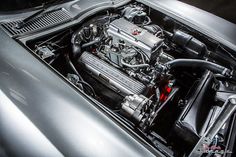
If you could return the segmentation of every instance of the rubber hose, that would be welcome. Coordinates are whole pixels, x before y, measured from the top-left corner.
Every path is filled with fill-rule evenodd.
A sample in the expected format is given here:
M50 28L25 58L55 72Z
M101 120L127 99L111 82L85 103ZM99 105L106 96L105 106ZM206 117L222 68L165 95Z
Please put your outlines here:
M165 65L168 70L173 69L179 67L185 67L200 68L209 70L213 72L214 73L218 73L228 77L229 76L231 76L231 70L225 67L215 63L203 60L197 59L175 59L175 60L167 62Z
M79 36L79 34L80 30L78 31L72 35L71 41L72 45L72 56L71 56L73 60L77 60L78 58L81 54L81 47L80 43L81 45L81 40Z

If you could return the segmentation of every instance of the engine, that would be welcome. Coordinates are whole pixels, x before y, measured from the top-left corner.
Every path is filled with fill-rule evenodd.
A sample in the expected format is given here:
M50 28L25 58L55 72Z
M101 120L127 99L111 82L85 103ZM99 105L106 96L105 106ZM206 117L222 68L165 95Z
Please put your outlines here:
M99 15L92 17L80 26L55 35L45 40L34 42L33 46L28 46L34 51L44 60L55 68L81 91L100 102L126 123L130 127L149 140L158 147L161 146L155 142L160 141L164 144L179 150L179 141L181 146L189 146L190 151L209 126L216 118L224 101L226 101L226 94L220 93L226 90L226 93L232 93L236 89L236 85L233 82L235 76L235 72L232 67L231 63L226 64L228 60L223 61L222 56L220 59L210 48L210 43L204 43L202 36L189 31L189 29L182 29L184 26L168 18L163 18L161 22L157 20L155 16L159 14L142 5L132 4L119 8L115 11Z
M81 55L80 62L87 64L84 62L89 62L88 59L94 67L89 69L95 74L105 80L109 80L110 83L118 88L118 90L122 92L123 95L134 94L141 94L144 90L144 84L148 84L155 80L156 72L154 68L154 64L149 64L161 53L162 39L139 27L135 25L123 18L120 18L110 23L107 29L103 33L109 36L105 44L100 45L99 49L96 49L95 55L90 55L90 57L86 57L90 54L86 53ZM137 78L140 82L135 81L135 79L130 79L127 74L132 78ZM99 61L95 56L99 57L105 61ZM121 73L120 69L121 70L126 73L126 75ZM124 85L121 87L117 87L121 84ZM101 71L96 72L96 68ZM106 60L110 64L105 63Z
M145 27L137 26L139 25L133 23L124 17L118 17L111 21L103 23L99 23L100 18L95 22L83 27L82 29L78 31L73 35L72 42L74 45L74 55L79 56L78 63L86 69L85 72L110 89L125 98L121 104L121 113L127 117L131 117L132 121L142 126L152 119L150 118L151 112L155 112L155 107L159 102L154 103L146 97L151 90L155 90L157 94L159 89L155 87L155 81L161 77L164 64L174 59L173 57L163 52L163 40L161 36L162 31L158 25L145 25ZM98 44L99 46L92 50L89 50L81 54L77 54L80 49L94 45ZM87 38L89 42L82 44ZM103 17L102 21L106 21ZM157 95L158 100L160 95Z

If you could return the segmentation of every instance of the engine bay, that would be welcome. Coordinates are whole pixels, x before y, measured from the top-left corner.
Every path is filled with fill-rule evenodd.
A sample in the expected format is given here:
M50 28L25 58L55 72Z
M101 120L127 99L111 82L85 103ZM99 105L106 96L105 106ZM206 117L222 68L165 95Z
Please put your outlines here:
M189 154L195 146L200 138L205 134L208 129L217 119L217 115L219 114L228 98L236 93L236 72L235 74L236 61L235 57L231 55L225 47L183 24L168 17L140 3L133 3L113 10L109 10L90 17L86 21L71 28L46 36L31 40L26 42L26 46L34 53L63 76L80 91L99 102L124 121L124 123L156 148L162 148L164 153L168 155L179 156L183 156ZM225 148L227 133L230 121L226 121L215 137L213 143L218 146Z

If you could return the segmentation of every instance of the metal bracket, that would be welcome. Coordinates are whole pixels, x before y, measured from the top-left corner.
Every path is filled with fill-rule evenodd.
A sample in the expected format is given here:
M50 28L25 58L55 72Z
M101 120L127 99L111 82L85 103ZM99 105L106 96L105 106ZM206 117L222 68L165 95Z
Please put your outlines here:
M203 149L205 145L210 145L213 139L226 122L236 110L236 95L232 95L226 100L223 106L221 111L215 121L208 129L205 133L200 139L190 154L189 157L199 157L204 154L204 150Z

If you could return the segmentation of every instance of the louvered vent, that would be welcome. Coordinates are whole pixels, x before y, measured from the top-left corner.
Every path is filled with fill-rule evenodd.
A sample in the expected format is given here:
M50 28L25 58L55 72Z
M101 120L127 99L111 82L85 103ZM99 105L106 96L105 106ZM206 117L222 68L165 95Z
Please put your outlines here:
M65 22L69 20L71 17L69 13L69 12L64 9L61 9L46 13L38 17L37 17L25 25L23 28L19 29L15 28L15 27L17 24L18 23L22 21L23 20L18 20L7 22L5 22L1 23L2 27L3 27L13 36L14 36L30 32L37 31L54 26Z

